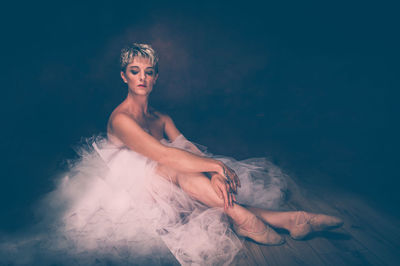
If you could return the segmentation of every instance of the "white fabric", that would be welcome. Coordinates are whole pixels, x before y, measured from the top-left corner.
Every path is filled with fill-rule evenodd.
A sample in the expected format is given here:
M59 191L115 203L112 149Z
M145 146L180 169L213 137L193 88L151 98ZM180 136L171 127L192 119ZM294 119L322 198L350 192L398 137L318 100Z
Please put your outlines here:
M56 263L64 265L70 265L78 262L83 265L116 263L121 265L130 264L163 264L167 263L187 265L230 265L242 248L242 244L230 228L222 209L216 208L209 208L188 196L184 191L156 173L157 163L129 149L116 146L104 139L99 138L92 143L93 149L82 148L81 157L61 181L55 190L42 201L41 208L45 212L43 221L41 225L49 235L32 234L32 239L16 242L12 245L3 245L0 254L17 264L29 261L29 257L44 264ZM279 208L286 185L285 176L275 165L263 158L250 159L242 161L220 156L214 156L204 151L200 154L217 158L236 171L241 181L242 185L237 198L240 203L272 209ZM161 144L198 153L197 149L181 134L172 142L162 139ZM22 262L18 252L25 252L25 257ZM33 246L40 247L37 251Z

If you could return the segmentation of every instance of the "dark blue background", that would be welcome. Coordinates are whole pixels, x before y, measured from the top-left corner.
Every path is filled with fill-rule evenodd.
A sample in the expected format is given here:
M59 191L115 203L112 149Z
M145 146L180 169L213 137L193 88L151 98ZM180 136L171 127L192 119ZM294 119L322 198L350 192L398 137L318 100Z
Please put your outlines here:
M210 147L212 152L240 158L267 156L303 181L355 191L396 216L399 212L397 116L399 80L398 23L394 6L383 3L351 2L335 2L329 3L296 1L271 4L246 1L240 3L226 2L192 2L140 3L136 1L113 3L99 2L42 3L18 3L2 8L1 24L2 30L1 110L2 115L1 146L1 231L18 230L32 220L31 203L53 188L53 180L66 169L66 160L76 158L73 148L81 139L104 132L109 113L126 97L126 90L119 77L118 57L120 48L127 42L151 43L160 54L160 77L151 99L154 106L170 114L187 138Z

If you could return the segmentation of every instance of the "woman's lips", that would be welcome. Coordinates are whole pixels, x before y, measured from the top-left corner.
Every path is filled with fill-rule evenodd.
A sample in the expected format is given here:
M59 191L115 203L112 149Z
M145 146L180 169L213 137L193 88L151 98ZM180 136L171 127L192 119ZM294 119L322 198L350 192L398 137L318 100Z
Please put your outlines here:
M148 87L144 84L139 84L141 85L137 85L140 87Z

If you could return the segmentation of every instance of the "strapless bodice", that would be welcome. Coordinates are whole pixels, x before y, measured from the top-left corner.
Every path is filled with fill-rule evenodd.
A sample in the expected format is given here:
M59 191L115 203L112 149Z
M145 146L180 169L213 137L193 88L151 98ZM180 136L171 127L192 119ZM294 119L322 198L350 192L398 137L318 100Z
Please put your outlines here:
M119 145L112 142L106 139L100 139L92 143L92 145L94 149L106 163L110 162L119 152L124 150L133 153L135 153L140 156L144 156L134 151L129 149L127 146L123 145ZM182 143L183 139L185 139L181 133L174 141L170 141L164 138L158 141L164 145L169 146L173 146L175 145L178 147L183 145L176 145L178 143Z

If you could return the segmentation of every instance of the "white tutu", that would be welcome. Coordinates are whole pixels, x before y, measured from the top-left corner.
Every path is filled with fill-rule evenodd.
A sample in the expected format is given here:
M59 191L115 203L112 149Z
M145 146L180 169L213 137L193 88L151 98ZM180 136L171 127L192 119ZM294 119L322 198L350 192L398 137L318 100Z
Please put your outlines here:
M11 263L28 264L33 261L45 264L55 263L65 265L119 264L123 265L168 264L197 265L229 265L242 249L242 243L231 230L227 218L221 208L209 208L192 198L166 178L157 174L157 163L125 147L118 147L103 138L98 138L88 147L83 147L80 152L80 158L60 182L55 190L45 197L40 206L44 219L41 225L41 234L34 234L31 238L2 244L2 253ZM205 152L204 154L220 160L237 172L242 184L237 196L239 203L271 209L277 209L282 202L286 187L285 176L280 169L264 158L260 158L237 161L231 158L215 156ZM190 144L181 134L174 142L160 140L164 145L189 150Z

